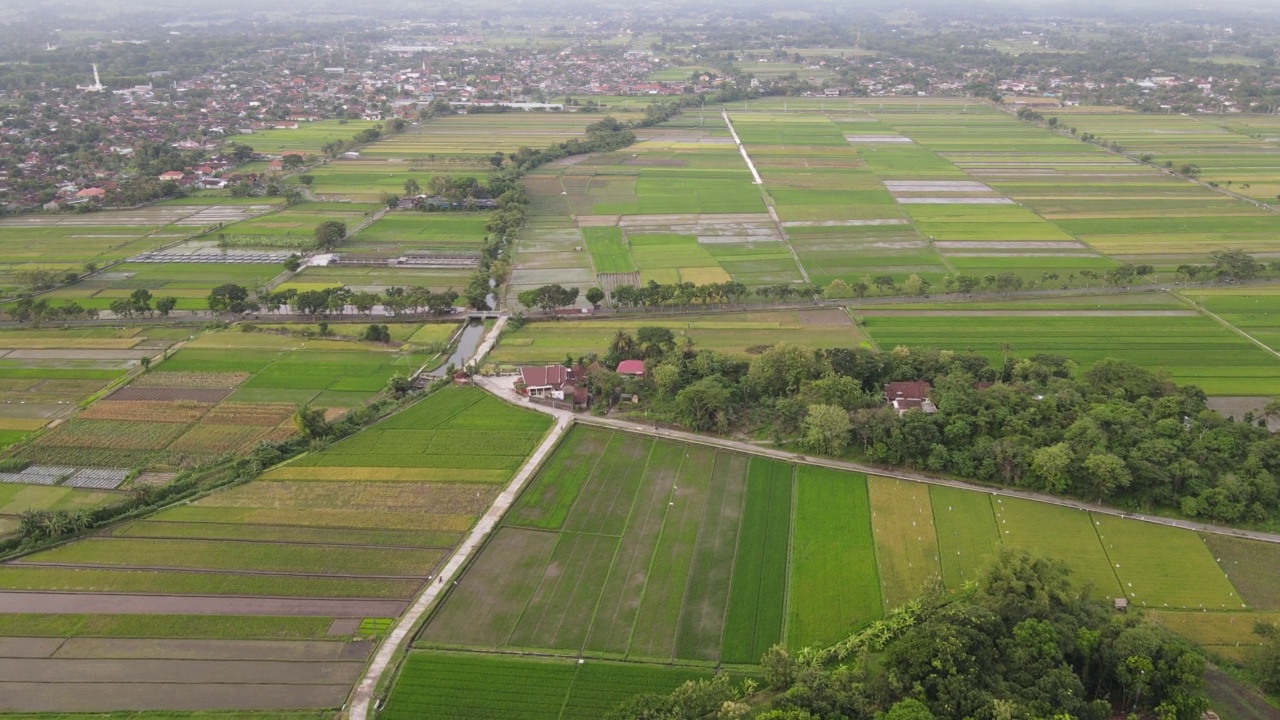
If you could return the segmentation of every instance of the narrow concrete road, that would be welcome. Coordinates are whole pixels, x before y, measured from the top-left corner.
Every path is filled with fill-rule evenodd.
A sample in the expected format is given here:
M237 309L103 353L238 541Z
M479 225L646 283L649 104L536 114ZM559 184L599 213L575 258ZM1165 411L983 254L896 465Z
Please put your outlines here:
M744 146L739 138L733 125L726 111L722 111L722 115L730 132L732 137L749 169L754 179L753 183L759 186L763 184L761 177L757 171Z
M505 399L557 417L558 422L567 418L579 423L604 427L775 459L785 461L851 471L908 481L988 493L997 496L1024 499L1116 517L1200 532L1280 544L1280 534L1252 531L1130 512L1106 506L1017 489L987 486L900 469L883 468L860 463L799 455L793 452L762 447L744 442L668 429L646 424L582 414L575 415L536 404L520 402L512 387L515 378L483 379L479 386Z
M502 314L477 348L474 354L467 362L467 366L473 366L478 368L483 360L495 345L507 322L509 314Z
M445 564L438 574L413 601L406 612L400 617L380 646L352 694L347 715L352 720L366 720L370 715L370 710L379 681L397 654L411 640L411 631L443 592L452 585L462 568L485 541L518 496L521 490L572 423L572 417L566 413L555 418L555 424L547 436Z

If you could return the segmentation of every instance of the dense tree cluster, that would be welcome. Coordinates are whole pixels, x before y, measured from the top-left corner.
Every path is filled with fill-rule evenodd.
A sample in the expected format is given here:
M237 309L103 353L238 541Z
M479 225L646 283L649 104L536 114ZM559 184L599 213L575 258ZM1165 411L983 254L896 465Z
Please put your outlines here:
M347 227L344 221L329 220L318 224L314 230L315 247L322 250L331 248L341 243L347 235Z
M526 291L520 292L517 297L518 301L524 306L541 308L544 312L549 312L557 308L572 306L576 301L579 294L579 288L565 288L558 284L550 284Z
M709 716L774 720L923 720L1022 718L1029 720L1096 720L1130 713L1170 720L1197 720L1208 705L1203 693L1204 659L1184 642L1145 620L1140 614L1120 615L1074 591L1062 564L1007 549L976 586L950 596L934 585L921 597L829 649L807 649L793 655L776 645L761 660L761 677L768 692L755 692L751 681L736 689L726 678L688 683L668 695L638 695L608 715L608 720L682 720Z
M118 317L130 318L136 315L145 315L152 318L157 312L163 317L168 317L177 305L177 298L172 296L154 298L148 289L135 289L128 298L117 298L110 303L109 309Z
M996 366L978 353L895 348L890 353L861 348L815 349L787 344L758 348L750 359L668 342L640 342L620 331L605 354L606 364L639 357L648 363L650 411L695 429L725 431L735 427L768 426L779 440L791 438L806 451L839 454L847 449L873 463L917 468L1033 490L1108 502L1134 508L1165 508L1223 523L1261 522L1276 518L1280 500L1280 437L1267 431L1260 415L1280 417L1280 402L1272 402L1262 414L1234 422L1209 409L1199 387L1177 386L1165 377L1123 361L1106 359L1079 373L1071 359L1045 354L1015 359L1006 348L1004 361ZM930 381L936 412L897 412L884 402L883 386L890 381Z
M652 280L642 286L623 285L614 288L610 294L610 299L616 307L630 307L672 305L685 306L698 302L702 303L717 302L736 302L748 296L748 289L740 282L732 281L699 285L691 282L662 284Z
M1257 277L1268 267L1250 255L1240 250L1226 249L1213 252L1211 256L1212 263L1205 265L1182 264L1176 269L1179 274L1191 280L1249 280ZM1280 269L1280 263L1272 262L1272 269Z
M260 293L253 299L248 288L233 284L215 287L208 298L208 307L215 313L241 314L260 311L275 313L286 307L297 313L315 316L345 313L348 307L358 312L371 315L374 308L379 305L393 314L427 312L438 315L452 312L459 297L456 291L437 292L425 287L390 287L382 294L364 291L354 291L346 286L299 292L295 289Z

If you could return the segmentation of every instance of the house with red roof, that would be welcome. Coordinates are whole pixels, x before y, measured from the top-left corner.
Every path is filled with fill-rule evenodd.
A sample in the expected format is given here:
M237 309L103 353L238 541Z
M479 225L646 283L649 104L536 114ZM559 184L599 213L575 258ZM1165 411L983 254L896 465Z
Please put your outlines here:
M631 359L621 361L617 367L616 371L618 375L637 377L645 377L645 366L642 360Z

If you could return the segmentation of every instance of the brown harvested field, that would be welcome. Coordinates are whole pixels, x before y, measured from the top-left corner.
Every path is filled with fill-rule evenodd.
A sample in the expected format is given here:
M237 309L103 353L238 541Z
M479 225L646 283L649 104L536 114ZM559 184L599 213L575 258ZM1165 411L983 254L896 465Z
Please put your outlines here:
M95 361L109 362L116 361L132 361L144 357L149 357L156 354L155 350L138 349L126 350L94 350L90 349L72 350L29 350L20 349L9 351L3 355L6 360L50 360Z
M362 622L362 618L339 618L333 620L328 630L328 635L354 635L359 629Z
M254 508L186 506L167 511L156 519L193 522L215 522L312 527L359 528L374 528L392 530L413 530L455 532L467 532L476 521L476 515L420 512L371 512L334 509Z
M212 495L195 503L195 507L242 507L308 509L340 508L347 511L384 512L388 510L403 512L419 511L440 514L479 514L485 511L501 489L497 487L442 483L425 485L412 485L401 483L384 483L298 482L277 481L273 482L255 482Z
M372 643L366 641L346 642L341 641L235 640L218 640L111 638L70 638L65 640L45 638L2 638L0 642L0 657L50 657L56 659L140 659L282 661L360 661L366 657L372 648ZM52 641L59 643L46 655L9 655L4 653L6 640L25 640Z
M1273 399L1265 396L1218 396L1207 398L1207 404L1209 408L1218 412L1224 416L1242 420L1245 414L1251 411L1258 417L1264 416L1263 409ZM1268 429L1273 432L1280 431L1280 418L1269 418L1267 422Z
M51 337L27 337L23 338L6 336L0 345L0 351L18 349L104 349L111 350L130 349L142 342L144 338L138 336L118 338L73 338Z
M116 391L103 400L110 402L127 401L151 401L168 402L191 401L199 403L216 404L231 394L231 389L223 389L141 386L135 384Z
M0 613L47 614L198 615L300 616L319 617L397 617L407 606L405 601L250 597L181 596L93 593L19 592L0 592Z
M47 658L52 656L65 641L61 638L23 637L0 637L0 658Z
M346 699L351 683L331 684L267 684L134 682L121 684L62 682L0 682L0 711L47 712L100 712L105 708L121 710L212 710L318 708L339 707Z
M103 420L83 420L76 418L37 438L32 445L36 447L50 446L80 448L96 448L116 450L156 450L163 449L183 432L184 426L169 423Z
M73 682L112 683L162 682L188 684L209 683L352 684L363 667L361 662L342 661L338 662L243 661L153 659L0 659L0 676L8 682L40 682L55 679Z
M290 420L295 411L295 406L283 404L257 404L229 402L217 405L205 416L204 421L210 423L274 427Z
M207 389L233 389L251 377L251 373L243 372L168 372L160 370L142 375L133 381L132 387L153 387Z
M264 439L268 442L276 442L284 440L294 436L299 432L296 426L290 418L271 430L269 432Z
M209 409L209 405L188 400L176 402L119 400L113 396L110 402L98 402L92 404L80 413L80 419L135 421L180 423L184 424L198 421Z
M505 483L512 473L508 470L461 468L339 466L316 466L286 465L270 471L259 479L266 481L360 482L393 482L404 483L416 490L419 483L463 483L492 484Z
M217 454L248 451L271 432L270 428L251 425L213 424L205 420L192 427L169 446L168 450L172 452L189 452Z

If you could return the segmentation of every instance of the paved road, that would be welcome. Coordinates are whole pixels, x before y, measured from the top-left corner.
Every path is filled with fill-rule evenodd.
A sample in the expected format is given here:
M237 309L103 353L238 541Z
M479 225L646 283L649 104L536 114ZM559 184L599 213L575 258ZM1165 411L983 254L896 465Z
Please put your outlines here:
M505 399L557 417L561 421L567 419L584 424L605 427L776 459L875 475L909 481L983 492L998 496L1025 499L1117 517L1212 534L1230 536L1280 544L1280 534L1251 531L1129 512L1101 505L1016 489L987 486L898 469L890 469L854 462L798 455L792 452L762 447L748 443L610 418L601 418L585 414L579 415L520 400L512 388L515 377L494 379L478 378L477 385Z
M366 720L370 715L370 708L380 679L398 653L411 640L411 631L445 589L451 586L467 561L482 545L515 500L524 486L572 423L572 415L551 413L557 417L554 427L458 548L448 560L435 579L430 582L400 618L383 641L354 691L348 704L348 717L352 720Z

